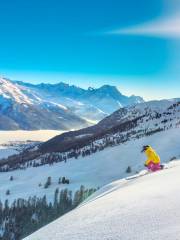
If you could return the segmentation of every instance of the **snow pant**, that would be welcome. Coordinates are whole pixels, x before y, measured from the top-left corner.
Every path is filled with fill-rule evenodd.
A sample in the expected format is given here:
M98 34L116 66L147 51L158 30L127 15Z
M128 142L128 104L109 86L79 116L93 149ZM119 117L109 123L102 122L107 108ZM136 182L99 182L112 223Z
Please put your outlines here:
M147 166L148 169L153 172L160 170L161 170L161 168L160 163L155 163L151 161Z

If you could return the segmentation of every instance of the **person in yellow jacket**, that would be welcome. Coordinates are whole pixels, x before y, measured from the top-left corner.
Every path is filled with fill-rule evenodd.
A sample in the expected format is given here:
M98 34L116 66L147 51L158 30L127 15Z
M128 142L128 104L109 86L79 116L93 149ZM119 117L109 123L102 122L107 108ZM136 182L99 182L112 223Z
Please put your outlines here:
M147 158L146 163L145 161L145 165L149 170L154 172L155 171L162 169L162 165L160 163L160 158L159 156L151 146L147 145L145 146L143 146L142 152L144 152L146 154Z

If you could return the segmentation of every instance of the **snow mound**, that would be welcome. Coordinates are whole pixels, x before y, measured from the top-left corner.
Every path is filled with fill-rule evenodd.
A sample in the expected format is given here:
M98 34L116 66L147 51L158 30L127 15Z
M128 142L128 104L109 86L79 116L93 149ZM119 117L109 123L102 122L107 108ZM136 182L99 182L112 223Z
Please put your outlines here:
M48 240L50 239L57 240L61 239L66 240L117 240L121 239L126 240L175 240L180 239L180 203L180 163L176 161L169 164L169 168L161 171L143 176L129 181L124 179L114 182L102 188L92 197L78 208L67 214L28 237L24 240Z

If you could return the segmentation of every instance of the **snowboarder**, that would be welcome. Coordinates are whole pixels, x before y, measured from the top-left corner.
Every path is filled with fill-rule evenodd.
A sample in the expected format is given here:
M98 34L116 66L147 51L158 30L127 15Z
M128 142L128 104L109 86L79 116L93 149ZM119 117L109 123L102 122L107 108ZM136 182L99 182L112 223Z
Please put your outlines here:
M159 156L151 146L147 145L145 146L143 146L142 152L144 152L146 154L147 158L146 163L145 161L145 166L149 169L147 170L153 171L151 172L157 171L162 169L162 165L160 163L160 158Z

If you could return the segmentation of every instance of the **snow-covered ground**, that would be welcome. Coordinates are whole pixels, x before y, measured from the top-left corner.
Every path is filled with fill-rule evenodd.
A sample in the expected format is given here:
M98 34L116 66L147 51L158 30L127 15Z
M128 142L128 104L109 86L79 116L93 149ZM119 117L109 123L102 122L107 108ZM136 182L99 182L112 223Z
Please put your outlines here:
M17 144L18 141L21 145L23 143L21 142L34 141L46 141L51 138L62 133L62 131L50 130L44 130L28 131L18 130L16 131L0 131L0 159L5 158L11 155L18 153L18 151L13 146L13 144L9 145L8 147L9 142L13 143L13 142Z
M155 173L150 174L131 180L124 179L111 183L100 190L86 202L79 207L50 224L39 230L24 240L47 240L51 239L56 240L70 240L127 240L180 240L180 185L180 162L170 162L169 168Z
M51 166L47 165L35 168L28 168L25 170L18 170L4 173L0 173L0 199L3 201L8 198L10 202L17 198L24 198L26 199L30 196L40 196L47 195L47 199L52 200L54 195L54 192L57 187L62 188L67 187L72 190L78 189L82 184L86 187L101 187L111 182L127 176L126 170L129 165L132 169L132 175L144 168L145 155L141 153L142 146L149 144L153 146L157 151L160 154L162 162L168 162L173 157L180 157L180 128L177 128L157 133L148 137L145 137L138 140L133 140L115 147L109 147L104 150L83 158L73 159L68 160L67 163L61 162ZM64 176L70 179L70 185L58 185L58 178ZM52 178L52 184L47 190L43 186L50 175ZM8 188L11 194L7 197L5 193ZM9 181L10 176L14 177L14 181ZM38 187L39 183L41 183L42 187Z

